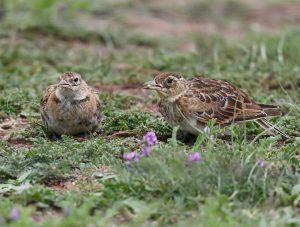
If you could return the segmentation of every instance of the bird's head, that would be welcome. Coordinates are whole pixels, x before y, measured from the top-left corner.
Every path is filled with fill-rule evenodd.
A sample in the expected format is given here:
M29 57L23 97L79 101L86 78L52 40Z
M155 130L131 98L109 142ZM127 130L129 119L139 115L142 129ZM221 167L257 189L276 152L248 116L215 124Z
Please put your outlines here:
M82 84L82 80L83 81L80 74L73 72L66 72L61 76L59 84L59 87L67 89L74 90L72 91L79 89Z
M169 72L165 73L161 73L156 76L154 80L145 83L143 88L146 89L154 90L157 92L161 99L165 99L170 101L174 101L178 98L186 91L187 87L187 82L184 78L179 75L175 73Z
M78 93L82 93L83 90L86 90L87 86L86 82L82 79L81 75L75 72L66 72L61 76L60 81L58 85L59 89L59 93L63 96L68 97L66 96L72 97L76 96Z

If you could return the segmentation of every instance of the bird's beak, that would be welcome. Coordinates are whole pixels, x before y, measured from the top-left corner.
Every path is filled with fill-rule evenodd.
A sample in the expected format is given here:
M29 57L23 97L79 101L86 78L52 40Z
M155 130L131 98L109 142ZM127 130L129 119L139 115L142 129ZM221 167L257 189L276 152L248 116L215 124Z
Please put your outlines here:
M162 86L158 84L153 80L145 83L144 82L143 88L146 89L157 90L161 90L162 88Z
M59 85L63 87L67 87L71 85L70 84L64 80L61 80L59 83Z

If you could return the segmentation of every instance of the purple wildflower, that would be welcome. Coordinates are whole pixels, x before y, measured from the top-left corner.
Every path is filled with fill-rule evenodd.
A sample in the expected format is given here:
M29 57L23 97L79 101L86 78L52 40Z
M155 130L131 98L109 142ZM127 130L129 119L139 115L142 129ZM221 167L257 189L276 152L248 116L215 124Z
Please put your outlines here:
M138 162L140 159L140 158L139 154L135 151L134 151L132 152L131 152L123 154L123 159L126 161L131 162L129 161L134 161Z
M155 145L158 144L158 140L156 134L153 132L149 132L145 134L143 140L144 138L144 142L145 141L147 146L151 146L150 147Z
M202 155L198 152L195 152L188 155L188 161L198 163L196 162L201 162L203 159Z
M20 216L20 212L17 208L13 208L11 211L11 219L14 221L18 221L19 220L21 215Z
M260 160L259 159L258 164L261 168L264 168L266 164L265 160Z
M146 147L142 147L141 152L142 156L147 157L149 157L150 156L152 151L152 147L148 146L144 146Z

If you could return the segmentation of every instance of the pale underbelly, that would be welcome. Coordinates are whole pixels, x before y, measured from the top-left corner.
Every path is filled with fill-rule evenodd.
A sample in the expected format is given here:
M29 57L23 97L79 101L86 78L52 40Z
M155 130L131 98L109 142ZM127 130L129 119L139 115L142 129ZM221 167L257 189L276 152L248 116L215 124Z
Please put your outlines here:
M79 106L76 108L72 107L68 108L65 107L56 109L56 111L52 110L46 115L48 115L47 124L49 132L53 132L59 135L65 134L68 135L74 135L78 134L87 133L98 127L99 121L99 116L95 113L89 113L83 106Z
M173 127L178 127L183 131L192 134L197 135L201 133L203 133L204 126L200 125L195 119L190 119L183 115L182 113L176 105L177 104L172 104L174 105L162 105L160 106L160 110L165 119L168 123L170 125Z

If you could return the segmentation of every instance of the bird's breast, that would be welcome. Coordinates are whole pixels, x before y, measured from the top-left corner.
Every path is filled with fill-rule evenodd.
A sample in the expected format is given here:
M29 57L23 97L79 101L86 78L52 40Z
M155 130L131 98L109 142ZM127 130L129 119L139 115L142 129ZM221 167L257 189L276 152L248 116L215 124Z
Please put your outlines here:
M52 116L53 120L68 121L72 120L76 120L78 118L82 118L86 117L87 118L91 117L93 110L91 103L89 99L86 98L82 100L64 99L54 105L49 109L50 113L50 116Z
M184 120L181 113L178 110L177 104L174 102L160 102L159 107L161 113L166 120L170 125L175 126L179 125Z

